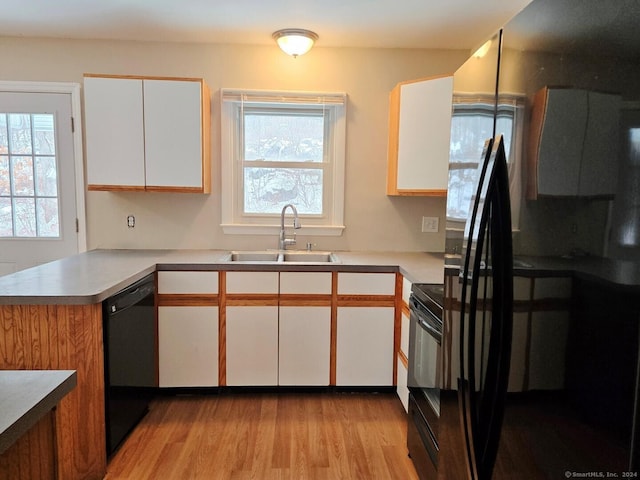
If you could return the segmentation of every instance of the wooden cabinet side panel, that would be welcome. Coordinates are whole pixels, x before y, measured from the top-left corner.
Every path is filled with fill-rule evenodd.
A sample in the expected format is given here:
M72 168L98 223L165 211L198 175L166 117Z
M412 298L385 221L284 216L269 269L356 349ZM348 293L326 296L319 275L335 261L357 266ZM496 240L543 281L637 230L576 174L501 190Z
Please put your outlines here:
M389 98L389 120L388 161L387 182L386 195L399 195L397 184L398 166L399 125L400 121L400 91L401 85L397 85L391 92Z
M15 480L48 480L56 478L55 466L54 415L53 410L44 416L6 451L0 457L0 479Z
M77 371L77 386L60 403L55 412L58 479L98 479L104 477L106 470L104 401L104 370L101 304L79 306L69 305L46 306L42 305L0 306L0 369L71 369ZM29 457L36 458L38 451L28 451Z

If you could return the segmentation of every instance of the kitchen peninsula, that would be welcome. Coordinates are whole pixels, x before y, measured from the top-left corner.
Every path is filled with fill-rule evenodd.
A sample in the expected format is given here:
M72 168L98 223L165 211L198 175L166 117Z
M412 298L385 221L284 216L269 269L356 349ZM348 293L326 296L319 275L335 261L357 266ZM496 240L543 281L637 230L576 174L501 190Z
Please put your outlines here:
M418 253L339 253L339 262L323 265L283 265L235 264L225 261L229 252L217 251L96 250L56 261L0 278L0 369L72 369L77 371L77 386L61 403L55 414L58 479L101 479L106 471L104 396L104 375L102 301L123 288L153 272L179 270L189 271L270 270L382 273L407 276L413 281L442 282L442 256ZM384 302L394 305L396 301L384 298Z

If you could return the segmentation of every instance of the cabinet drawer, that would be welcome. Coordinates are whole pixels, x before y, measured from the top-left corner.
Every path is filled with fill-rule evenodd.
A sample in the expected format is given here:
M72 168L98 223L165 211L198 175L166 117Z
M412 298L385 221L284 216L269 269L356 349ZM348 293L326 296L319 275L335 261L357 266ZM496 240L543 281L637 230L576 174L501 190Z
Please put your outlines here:
M374 295L395 295L395 274L365 273L339 273L338 278L338 294L351 294Z
M572 283L572 278L535 278L534 295L534 299L553 298L563 298L567 299L571 297Z
M278 272L227 272L226 277L226 289L227 293L269 294L278 294Z
M331 280L332 274L329 272L280 272L280 294L331 294Z
M169 272L158 272L158 294L218 294L218 272L200 271L196 272L192 271L173 271Z

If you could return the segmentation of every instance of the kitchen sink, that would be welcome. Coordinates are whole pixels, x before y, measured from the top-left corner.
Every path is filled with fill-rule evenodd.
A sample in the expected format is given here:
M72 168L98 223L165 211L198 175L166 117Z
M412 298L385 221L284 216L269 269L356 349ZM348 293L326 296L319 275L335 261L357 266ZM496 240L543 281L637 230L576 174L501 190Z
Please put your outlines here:
M336 257L330 252L318 251L316 252L312 251L285 251L283 254L284 257L283 262L312 263L319 263L336 262Z
M331 252L323 251L308 251L304 250L296 251L284 250L286 251L268 250L262 251L231 251L227 260L234 262L259 263L335 263L339 262L338 258Z
M275 262L279 261L280 256L280 252L276 251L231 251L229 260L236 262Z

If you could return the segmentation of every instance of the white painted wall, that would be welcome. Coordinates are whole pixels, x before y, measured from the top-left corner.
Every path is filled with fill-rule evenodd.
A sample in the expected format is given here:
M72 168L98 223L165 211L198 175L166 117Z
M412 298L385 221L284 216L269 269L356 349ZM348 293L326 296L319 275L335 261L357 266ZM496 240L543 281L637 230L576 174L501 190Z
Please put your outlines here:
M212 194L126 193L87 192L88 248L277 248L277 238L223 235L220 225L220 121L218 92L220 88L326 91L343 91L349 94L347 136L345 233L340 237L298 237L298 245L303 246L311 240L319 249L389 251L444 251L444 231L434 234L420 233L421 216L438 216L444 226L445 199L386 197L385 192L387 147L388 93L400 81L453 72L469 55L468 51L442 50L315 48L307 55L294 59L283 54L276 46L242 46L180 43L68 40L0 37L0 80L60 81L81 83L83 73L126 74L166 76L203 77L212 90ZM126 216L135 214L137 224L133 230L126 227Z

